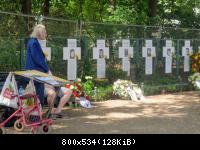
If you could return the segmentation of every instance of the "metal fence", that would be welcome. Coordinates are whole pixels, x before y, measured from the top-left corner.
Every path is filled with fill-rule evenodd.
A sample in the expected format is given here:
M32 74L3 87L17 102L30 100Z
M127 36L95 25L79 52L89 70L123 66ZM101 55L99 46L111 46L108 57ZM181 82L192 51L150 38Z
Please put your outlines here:
M0 71L6 72L14 70L18 70L23 68L25 63L25 52L28 36L31 32L32 28L36 23L41 22L46 25L48 34L47 44L52 50L52 59L49 63L51 69L54 74L67 79L67 61L63 60L63 47L67 47L67 39L71 38L75 38L78 42L77 46L81 47L81 51L82 58L78 63L78 77L82 77L85 75L89 75L96 76L96 60L92 60L92 49L96 44L97 39L106 39L106 45L110 50L110 59L106 60L107 69L112 68L112 64L119 67L121 66L121 59L118 58L118 47L120 47L122 39L130 39L130 46L134 47L134 56L131 60L131 73L130 78L132 81L140 84L144 83L144 89L148 94L155 93L161 89L166 89L174 91L188 90L192 89L187 80L189 73L183 72L183 58L181 55L181 50L184 44L184 40L186 39L190 40L194 52L199 51L200 41L200 29L190 29L174 27L149 26L135 25L130 25L102 23L88 22L68 20L38 16L23 15L4 12L0 12L0 20L2 23L0 26ZM145 60L142 56L142 48L146 39L153 39L153 44L156 48L156 58L153 58L153 75L145 75L144 64L145 66ZM171 39L175 48L175 55L173 59L173 67L171 75L164 73L165 62L162 56L162 49L165 44L165 39Z

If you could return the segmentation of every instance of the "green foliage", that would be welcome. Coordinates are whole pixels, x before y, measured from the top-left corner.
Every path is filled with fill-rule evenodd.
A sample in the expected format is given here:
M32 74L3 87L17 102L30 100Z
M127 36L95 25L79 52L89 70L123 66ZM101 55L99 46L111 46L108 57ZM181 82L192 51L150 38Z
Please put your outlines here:
M85 76L85 80L87 81L83 82L83 85L82 83L84 91L86 94L87 95L91 96L93 93L94 87L94 83L93 78L89 76Z
M19 41L17 41L14 39L0 38L0 51L1 49L0 54L0 71L4 71L6 72L11 70L13 70L11 71L16 70L20 68L19 64L20 64L19 60L20 62L20 52L18 50L17 46Z
M99 78L101 79L97 78L95 80L94 78L94 83L96 87L104 87L109 85L109 83L108 79L103 79Z
M156 13L155 17L148 17L149 5L148 1L119 0L114 0L110 1L104 0L67 0L69 1L61 0L49 0L49 14L45 14L48 16L62 19L75 20L75 21L67 22L58 21L44 20L44 23L48 25L49 30L48 34L55 35L58 33L64 35L68 35L77 34L73 31L78 27L76 21L79 20L97 22L105 22L125 24L140 25L159 25L157 26L183 27L200 28L200 15L199 11L200 3L196 2L196 0L184 1L180 0L174 1L163 0L161 1L157 1ZM1 16L0 35L5 35L5 34L18 36L23 35L27 35L32 29L33 25L37 22L35 17L31 17L27 18L27 17L0 14ZM89 23L88 26L84 23L85 30L81 28L82 31L86 31L88 33L95 30L96 35L106 36L107 37L113 34L126 34L131 31L133 35L148 36L146 37L153 36L150 34L157 32L157 29L153 27L148 27L149 33L143 33L144 31L147 32L146 28L142 28L138 27L132 31L129 27L128 31L122 31L120 33L118 32L119 27L113 27L109 28L108 26L101 25L97 27ZM22 6L22 1L18 0L14 1L9 1L9 4L6 0L2 0L0 3L0 9L3 11L7 11L11 12L20 13ZM44 0L31 0L32 4L31 11L33 15L44 15ZM169 33L175 37L182 36L186 34L182 29L181 30L171 31L171 29L163 30L162 34L169 35ZM198 32L194 31L195 32L189 31L191 32L186 35L191 37L198 36ZM177 35L177 31L182 33ZM125 30L128 28L125 26Z
M165 91L165 95L167 93L172 93L186 91L194 90L194 89L190 84L186 83L181 83L179 84L172 84L160 86L152 85L145 85L144 88L144 95L149 95L162 94L163 91Z
M97 92L95 96L95 94L91 97L96 101L101 101L115 98L116 96L113 95L113 90L112 86L107 86L105 87L97 87Z

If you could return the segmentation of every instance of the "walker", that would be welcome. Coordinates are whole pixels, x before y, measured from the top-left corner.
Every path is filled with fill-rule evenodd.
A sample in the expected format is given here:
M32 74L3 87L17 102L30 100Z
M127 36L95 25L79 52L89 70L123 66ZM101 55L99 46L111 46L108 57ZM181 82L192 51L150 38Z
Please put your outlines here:
M7 106L16 109L16 110L12 115L2 122L0 124L0 134L5 134L5 129L4 127L7 122L14 117L18 117L14 124L14 126L15 130L19 131L23 131L25 127L31 128L31 133L36 134L36 133L47 134L51 132L52 128L53 121L50 117L52 107L51 105L45 115L41 110L41 105L39 100L37 97L35 90L34 81L40 82L43 83L48 84L55 87L57 93L62 85L67 83L67 81L63 79L53 76L48 76L50 75L37 71L34 70L30 71L22 71L10 72L4 84L0 97L0 105ZM29 82L23 95L19 95L19 93L17 85L15 78L16 75L29 79Z

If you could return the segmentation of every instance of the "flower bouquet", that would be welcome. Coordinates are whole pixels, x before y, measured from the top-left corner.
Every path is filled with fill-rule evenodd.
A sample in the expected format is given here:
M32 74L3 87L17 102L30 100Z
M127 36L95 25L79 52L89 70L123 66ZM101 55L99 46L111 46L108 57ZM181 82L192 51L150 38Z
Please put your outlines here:
M114 81L113 88L113 90L114 94L119 96L120 98L124 99L139 100L143 100L144 98L142 92L142 91L137 84L134 84L130 81L126 80L122 80L118 79L115 83Z
M199 72L195 72L197 73L192 73L194 74L190 75L188 79L191 84L197 89L200 89L200 73Z
M192 82L191 83L196 89L200 89L200 53L196 53L192 55L191 56L191 70L193 74L189 76L188 80L190 81L188 82Z
M81 84L81 80L77 80L71 84L67 84L66 87L72 90L72 93L75 98L75 101L74 102L76 106L79 102L80 103L82 107L87 108L91 108L90 99L91 98L87 95L85 93L83 90L83 85Z
M191 68L193 73L200 72L200 53L196 53L192 55L191 56Z

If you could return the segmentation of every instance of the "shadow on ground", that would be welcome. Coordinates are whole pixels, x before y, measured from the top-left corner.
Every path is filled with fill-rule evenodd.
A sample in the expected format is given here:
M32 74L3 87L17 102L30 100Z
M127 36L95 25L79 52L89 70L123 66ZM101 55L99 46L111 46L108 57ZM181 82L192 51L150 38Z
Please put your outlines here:
M113 134L117 133L124 134L122 133L131 134L144 134L148 133L153 134L166 134L170 133L174 134L178 133L183 134L195 133L199 134L200 132L199 125L200 127L200 94L197 92L184 92L182 93L170 94L164 95L148 96L145 101L138 102L134 102L129 100L110 100L103 102L97 102L93 103L94 107L90 109L78 108L71 108L67 107L63 110L64 114L64 118L55 120L53 127L53 134ZM16 131L10 129L10 133L16 133Z

